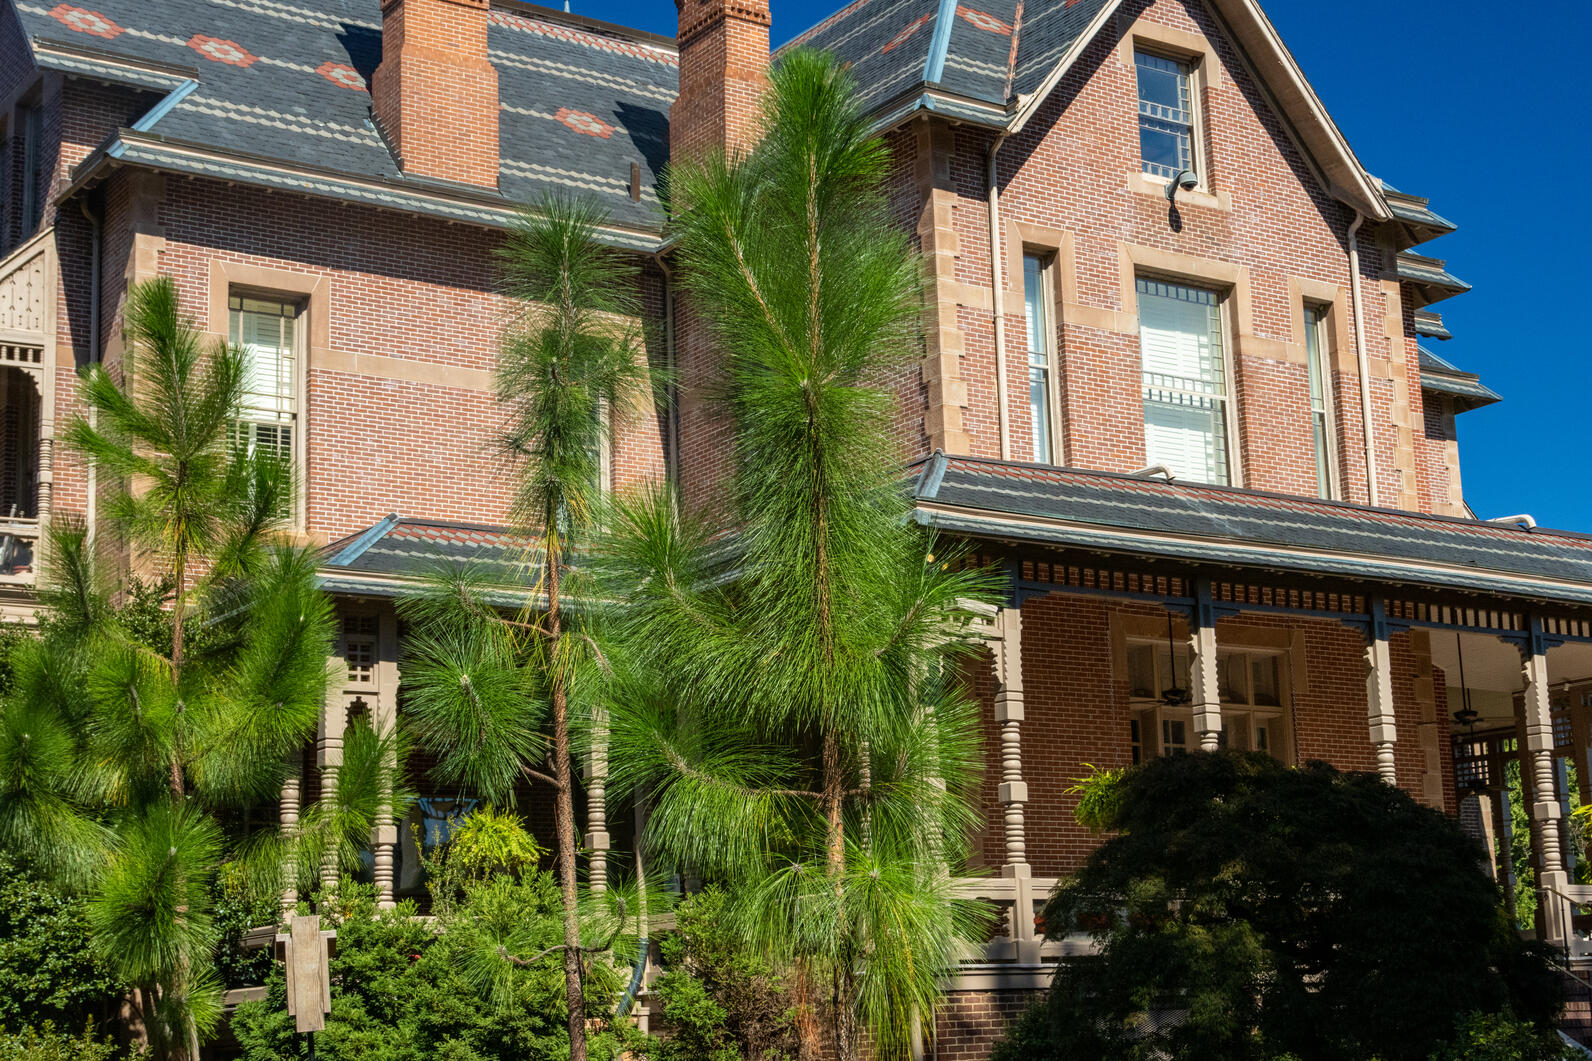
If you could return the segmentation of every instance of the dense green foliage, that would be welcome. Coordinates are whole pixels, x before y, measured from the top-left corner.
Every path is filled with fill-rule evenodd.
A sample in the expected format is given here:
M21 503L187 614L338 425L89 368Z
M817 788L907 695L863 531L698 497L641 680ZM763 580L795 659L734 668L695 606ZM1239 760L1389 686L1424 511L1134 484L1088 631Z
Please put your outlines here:
M45 1021L39 1028L23 1028L17 1032L0 1032L0 1061L108 1061L123 1055L112 1040L97 1037L89 1027L76 1036L57 1031L53 1022Z
M785 54L771 76L760 144L744 158L707 157L671 170L670 191L682 283L713 332L721 359L717 412L734 427L729 505L704 513L683 513L668 495L623 504L607 554L615 569L616 631L637 677L612 702L611 798L649 800L648 851L726 888L724 919L756 953L792 974L805 1001L796 1021L814 1051L823 1037L848 1061L870 1037L880 1058L907 1052L914 1019L932 1013L961 946L980 936L982 907L956 897L949 873L978 819L976 778L982 763L977 709L948 677L972 642L970 599L985 595L983 578L943 553L911 523L900 480L903 457L892 434L895 393L886 382L916 358L922 283L919 258L887 210L889 153L861 110L849 74L825 55L800 50Z
M313 733L324 701L332 628L329 602L314 588L314 555L283 544L278 531L292 491L291 471L280 453L246 444L237 431L247 361L242 349L208 340L182 316L174 284L158 279L130 291L125 315L128 347L121 380L92 365L81 380L81 399L98 417L73 419L62 437L102 473L107 537L162 574L154 584L120 581L118 551L95 548L82 527L60 518L49 530L39 596L47 616L38 639L13 647L10 686L0 717L0 847L20 853L59 884L84 891L91 949L119 980L131 987L154 1055L195 1059L201 1037L219 1021L221 984L212 962L220 931L212 901L215 876L231 845L222 821L279 795L289 756ZM280 891L285 845L254 840L248 853L260 891Z
M664 970L652 987L661 1018L662 1037L648 1055L654 1061L788 1061L797 1057L800 1044L795 1025L795 1003L788 980L733 935L724 919L728 899L720 889L710 888L681 901L675 908L675 929L659 943Z
M1263 754L1221 753L1157 759L1124 775L1106 826L1115 832L1054 895L1043 912L1049 936L1089 930L1102 947L1097 955L1064 961L1046 1003L1028 1019L998 1057L1110 1061L1170 1056L1191 1061L1296 1058L1302 1061L1421 1061L1452 1039L1458 1014L1496 1015L1546 1030L1557 1012L1558 985L1544 951L1520 941L1501 905L1498 889L1480 867L1483 852L1447 818L1372 775L1344 775L1320 763L1294 770Z
M8 855L0 854L0 986L0 1030L13 1032L49 1020L63 1027L81 1027L86 1020L101 1027L113 1017L120 1001L121 986L90 947L85 903L81 897L73 895L29 872Z
M511 975L489 987L478 978L483 952L490 957L500 944L514 941L528 948L549 946L562 937L562 909L557 886L545 873L530 873L518 881L503 877L471 883L458 910L434 923L419 920L412 902L388 911L376 911L370 888L346 885L334 894L317 897L327 924L338 932L336 956L331 960L332 1012L324 1031L316 1035L316 1054L323 1061L561 1061L569 1056L562 965L556 952L525 968L498 961L491 976L506 968ZM272 972L267 1000L240 1005L232 1023L246 1061L273 1061L307 1056L307 1045L286 1012L283 975L280 966ZM618 972L594 961L585 988L598 1028L590 1037L591 1057L607 1059L642 1039L627 1025L608 1027L601 1016L612 1012L621 986Z
M606 216L596 205L549 197L517 219L500 254L512 312L496 362L496 390L505 421L500 447L513 472L512 524L529 540L523 572L483 571L479 565L443 574L434 593L403 602L413 627L405 669L407 708L419 741L437 755L437 776L499 803L511 801L515 784L532 779L554 789L555 874L560 886L564 919L563 959L572 1058L586 1057L581 968L583 950L574 806L573 751L593 734L594 705L584 692L597 659L574 554L591 539L603 490L601 456L615 426L645 402L646 357L635 322L640 316L633 260L599 238ZM514 583L527 603L518 618L506 617L480 591L485 581Z

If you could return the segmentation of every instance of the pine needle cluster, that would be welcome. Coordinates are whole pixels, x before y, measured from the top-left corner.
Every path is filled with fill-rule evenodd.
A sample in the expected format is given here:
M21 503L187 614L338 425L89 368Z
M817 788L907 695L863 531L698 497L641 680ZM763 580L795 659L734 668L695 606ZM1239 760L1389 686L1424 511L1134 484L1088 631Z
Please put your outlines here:
M903 1055L917 1025L929 1028L943 978L982 929L980 908L957 898L951 875L975 826L981 747L977 712L954 677L972 644L970 602L986 597L990 585L912 526L892 424L896 413L892 383L921 353L917 330L923 283L917 255L886 213L887 148L870 133L849 76L827 56L799 50L781 58L768 91L762 143L747 156L709 158L672 171L670 189L682 280L696 310L710 325L723 365L722 403L735 428L733 500L725 522L683 514L665 493L619 504L608 556L616 583L615 636L625 647L631 682L612 706L612 795L648 799L653 853L726 888L728 916L751 946L797 971L810 1051L821 1035L852 1059L866 1034L883 1057Z

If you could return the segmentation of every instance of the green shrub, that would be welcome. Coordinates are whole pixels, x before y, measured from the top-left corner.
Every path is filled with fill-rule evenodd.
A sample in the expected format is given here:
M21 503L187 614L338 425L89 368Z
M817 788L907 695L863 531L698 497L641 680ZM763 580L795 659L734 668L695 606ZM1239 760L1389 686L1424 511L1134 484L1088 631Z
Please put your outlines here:
M122 993L121 987L91 951L83 901L42 880L8 857L0 853L0 1030L15 1031L50 1020L61 1026L81 1026L86 1020L102 1024L114 1016Z
M1424 1061L1453 1038L1456 1014L1477 1013L1546 1030L1556 1014L1561 987L1541 945L1522 943L1504 910L1499 889L1480 867L1480 850L1451 820L1370 774L1344 774L1318 762L1296 770L1262 754L1228 752L1158 758L1099 788L1118 790L1099 807L1099 828L1113 833L1052 896L1042 914L1047 936L1091 933L1100 950L1061 961L1043 1010L1022 1022L995 1058L1119 1061L1165 1056L1187 1061L1273 1061L1291 1053L1311 1061Z
M1432 1054L1429 1061L1575 1061L1586 1056L1564 1043L1556 1033L1527 1022L1496 1014L1475 1013L1462 1020L1455 1038Z
M97 1038L89 1025L80 1036L70 1036L56 1031L53 1022L45 1021L40 1028L24 1028L14 1033L0 1034L0 1061L108 1061L120 1054L113 1041Z
M525 828L520 818L509 812L485 807L474 811L453 831L448 844L449 856L469 879L481 879L500 874L518 877L536 869L545 852Z
M337 951L331 962L332 1008L325 1030L315 1036L319 1061L559 1061L569 1056L562 962L557 952L503 981L501 993L474 976L482 952L494 958L492 943L505 928L542 930L549 943L558 937L561 912L557 887L547 874L533 872L518 882L502 877L466 885L459 908L436 922L419 920L411 901L389 911L377 911L371 887L345 883L336 893L318 897L324 921L337 931ZM276 1061L303 1056L303 1043L286 1011L284 976L279 965L270 975L266 1000L240 1005L232 1021L243 1061ZM596 957L587 980L589 1014L611 1013L618 996L619 975ZM644 1038L624 1023L618 1028L595 1031L589 1040L591 1058L602 1061L641 1044Z
M665 972L654 982L654 992L660 1003L666 1034L650 1056L656 1061L783 1061L797 1057L799 1047L794 1005L789 986L774 968L742 946L725 922L725 896L712 887L681 902L675 910L676 929L659 942Z
M220 937L215 956L216 973L226 988L263 985L270 972L274 959L271 945L245 951L242 945L244 935L252 929L280 924L282 918L279 898L254 894L236 865L228 864L218 875L213 891L213 918Z

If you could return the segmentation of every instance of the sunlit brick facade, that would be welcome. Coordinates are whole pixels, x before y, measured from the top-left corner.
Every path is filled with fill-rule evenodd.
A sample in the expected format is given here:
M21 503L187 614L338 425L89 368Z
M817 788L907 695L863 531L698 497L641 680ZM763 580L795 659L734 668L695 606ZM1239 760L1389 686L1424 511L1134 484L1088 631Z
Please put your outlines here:
M895 430L921 519L1008 574L1008 599L980 625L990 649L967 677L984 710L989 760L969 891L1002 907L1002 930L956 979L929 1046L940 1059L982 1057L1070 942L1035 939L1032 909L1097 843L1075 820L1069 787L1083 771L1226 744L1375 772L1498 843L1508 794L1496 764L1518 758L1540 854L1544 936L1580 949L1559 823L1558 759L1583 760L1591 720L1579 684L1592 665L1592 544L1578 535L1477 520L1463 502L1455 416L1498 397L1431 349L1447 333L1431 305L1467 287L1414 248L1454 228L1426 204L1368 174L1259 9L1246 0L989 0L981 8L929 0L857 0L794 41L841 57L891 153L890 212L921 253L927 281L920 347L898 379ZM507 0L349 0L350 13L226 0L0 0L0 412L1 604L12 619L31 616L40 524L63 513L95 521L97 484L53 435L76 413L75 372L89 362L122 363L121 311L131 284L169 276L194 322L219 339L279 318L276 346L249 340L284 367L269 426L290 444L305 484L294 531L322 552L350 671L281 806L284 823L335 778L350 710L390 723L399 710L403 641L392 602L415 584L420 558L501 552L509 495L491 370L507 314L495 254L516 208L546 192L591 196L610 212L603 239L634 254L649 366L677 382L618 411L604 481L615 492L673 478L697 507L721 501L734 429L704 397L718 376L714 339L676 283L657 187L668 159L755 146L773 17L763 0L683 0L677 41ZM629 844L628 808L605 806L602 762L585 774L587 862L600 880L609 850ZM386 900L419 884L400 822L373 835L371 876ZM1478 719L1455 724L1461 662Z

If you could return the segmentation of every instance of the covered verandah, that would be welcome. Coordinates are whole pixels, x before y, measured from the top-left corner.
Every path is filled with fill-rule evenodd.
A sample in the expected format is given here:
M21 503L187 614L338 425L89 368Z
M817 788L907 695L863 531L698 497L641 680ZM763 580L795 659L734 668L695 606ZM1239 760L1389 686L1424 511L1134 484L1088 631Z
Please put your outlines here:
M1011 910L979 973L1014 986L1067 942L1042 944L1030 914L1096 841L1073 823L1062 790L1081 764L1118 765L1149 755L1238 746L1297 762L1320 758L1344 769L1371 770L1459 820L1492 851L1492 871L1507 891L1530 887L1537 899L1528 931L1580 958L1591 949L1592 923L1577 912L1592 896L1575 868L1588 857L1570 823L1570 806L1592 795L1587 753L1592 723L1592 540L1575 534L1166 481L937 455L921 467L916 493L920 522L971 544L977 560L1008 572L1008 597L987 621L992 667L984 698L992 743L992 829L980 848L995 876L968 886ZM1530 873L1524 879L1509 846L1521 839L1514 819L1530 833Z

